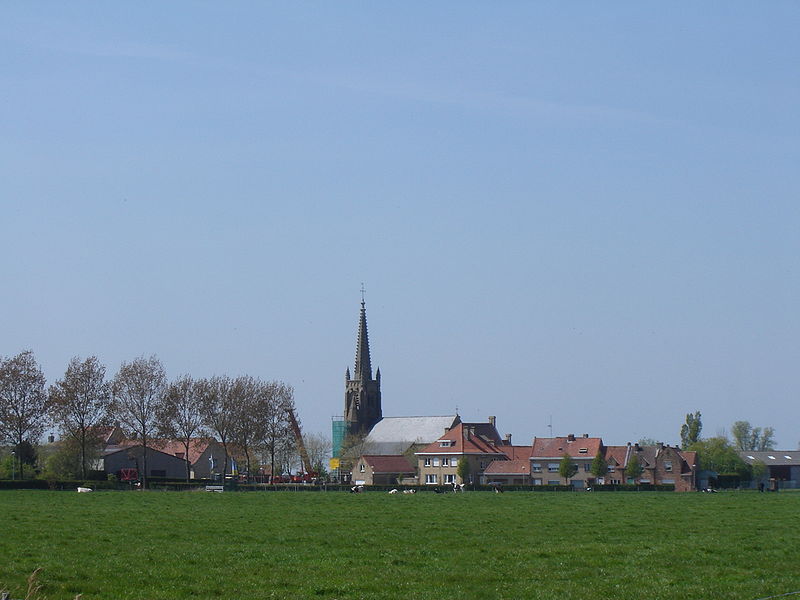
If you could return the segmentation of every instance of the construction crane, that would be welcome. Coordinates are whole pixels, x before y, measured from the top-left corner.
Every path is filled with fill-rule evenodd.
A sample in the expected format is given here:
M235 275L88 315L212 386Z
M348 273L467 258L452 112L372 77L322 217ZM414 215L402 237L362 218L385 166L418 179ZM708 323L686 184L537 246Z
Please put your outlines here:
M295 415L294 410L290 405L286 409L288 414L290 423L296 439L298 450L300 454L305 474L299 477L299 482L311 482L317 477L317 473L313 471L313 467L304 444L300 427Z

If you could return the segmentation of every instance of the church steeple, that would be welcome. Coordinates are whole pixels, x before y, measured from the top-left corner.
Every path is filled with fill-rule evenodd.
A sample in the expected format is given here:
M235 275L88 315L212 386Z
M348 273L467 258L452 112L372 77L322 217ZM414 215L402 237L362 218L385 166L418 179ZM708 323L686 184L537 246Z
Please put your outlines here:
M344 413L349 433L358 435L368 433L372 428L382 417L380 382L380 370L377 371L375 380L372 374L363 285L362 296L358 330L354 372L351 379L348 367L346 374L345 407Z
M366 315L364 300L362 298L360 313L354 373L355 378L364 381L372 380L372 374L369 345Z

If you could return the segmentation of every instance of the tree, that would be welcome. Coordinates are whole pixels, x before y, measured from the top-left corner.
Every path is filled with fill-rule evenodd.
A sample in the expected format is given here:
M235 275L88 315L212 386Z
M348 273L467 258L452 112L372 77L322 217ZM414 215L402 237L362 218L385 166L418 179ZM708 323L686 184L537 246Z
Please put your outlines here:
M204 426L215 435L223 447L224 457L222 474L223 480L227 470L229 453L228 448L233 432L235 417L234 408L231 398L231 380L225 376L216 376L209 379L201 380L198 388L200 400L200 408Z
M697 441L690 446L689 450L698 452L699 470L712 471L721 474L736 474L742 479L749 479L751 471L749 467L742 459L735 448L726 437L718 436Z
M774 429L766 426L763 430L759 427L752 427L748 421L736 421L731 428L731 434L733 438L733 443L736 448L741 451L761 451L774 449Z
M264 422L265 426L263 446L269 458L271 476L275 475L276 458L278 460L281 472L291 470L291 459L294 449L294 434L289 423L288 410L294 410L293 388L281 382L273 381L266 386L265 391L268 400L264 405Z
M560 462L559 467L559 473L561 477L567 480L567 485L569 485L571 478L577 473L578 469L577 465L573 462L569 454L565 452Z
M112 395L111 414L131 432L141 445L142 461L142 472L140 476L143 487L147 488L147 452L149 444L157 430L158 417L166 385L166 375L162 364L154 355L148 358L140 357L129 363L123 363L112 381Z
M681 439L681 448L686 451L693 444L699 441L702 428L701 415L700 411L696 411L694 414L690 413L686 415L686 421L684 425L682 425L680 433Z
M459 458L457 465L457 476L460 480L460 483L469 483L470 481L471 470L468 458L465 455Z
M593 460L590 467L590 471L592 475L599 479L605 477L608 471L608 464L603 455L602 451L598 450L598 451Z
M74 446L78 452L79 475L85 479L87 475L89 459L94 458L92 450L98 448L101 439L99 429L107 423L111 398L110 384L105 381L105 368L96 357L92 356L83 361L76 357L71 358L63 379L57 381L50 389L51 414L54 422L59 426L63 434L75 442Z
M643 471L641 464L635 453L630 458L625 468L625 472L627 477L633 479L635 483L635 480L640 476Z
M659 442L653 438L643 437L644 438L640 438L637 442L641 447L656 446L660 443Z
M249 376L240 376L232 381L230 389L230 403L234 414L234 418L231 424L231 440L245 455L245 471L248 477L252 470L251 452L256 445L262 442L265 436L265 426L264 413L270 410L268 406L271 400L268 384Z
M45 387L45 378L31 350L26 350L13 357L0 359L0 439L14 445L16 458L16 449L21 447L23 442L27 440L35 443L42 435L46 425L49 403Z
M159 406L157 418L159 435L180 440L185 449L186 469L186 480L189 481L191 476L191 469L190 448L193 438L203 434L203 422L200 407L201 396L199 383L194 381L190 375L183 375L167 386L165 392L163 401Z
M318 473L320 478L325 478L327 474L328 459L332 456L332 441L330 436L322 433L309 433L303 435L304 444L308 455L314 470Z

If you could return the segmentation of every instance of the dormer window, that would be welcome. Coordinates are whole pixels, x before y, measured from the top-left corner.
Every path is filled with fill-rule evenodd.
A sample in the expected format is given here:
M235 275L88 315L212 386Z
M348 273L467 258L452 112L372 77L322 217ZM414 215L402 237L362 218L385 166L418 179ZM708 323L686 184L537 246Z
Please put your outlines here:
M587 454L588 452L588 448L580 448L579 451L580 454Z
M453 447L455 444L455 442L450 440L440 440L439 443L440 443L440 447L444 448Z

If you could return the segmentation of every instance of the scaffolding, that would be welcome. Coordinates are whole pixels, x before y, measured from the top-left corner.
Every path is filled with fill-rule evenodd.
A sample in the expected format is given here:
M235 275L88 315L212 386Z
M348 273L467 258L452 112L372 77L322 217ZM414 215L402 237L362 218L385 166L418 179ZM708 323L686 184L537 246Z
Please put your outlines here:
M343 416L334 416L332 419L332 456L335 458L340 458L342 447L347 431L347 424Z

